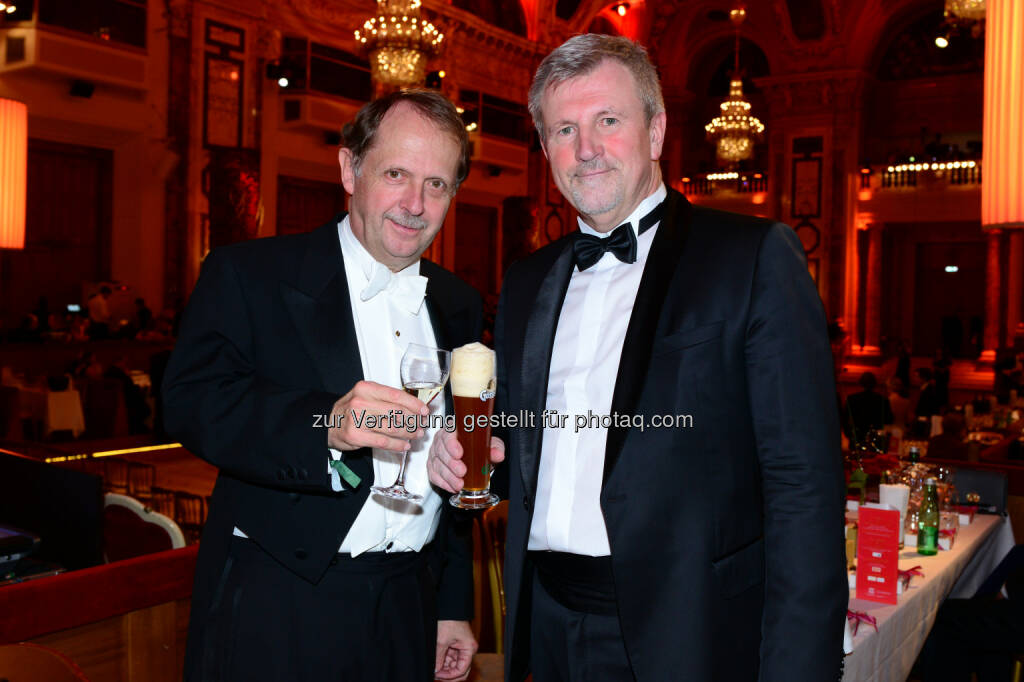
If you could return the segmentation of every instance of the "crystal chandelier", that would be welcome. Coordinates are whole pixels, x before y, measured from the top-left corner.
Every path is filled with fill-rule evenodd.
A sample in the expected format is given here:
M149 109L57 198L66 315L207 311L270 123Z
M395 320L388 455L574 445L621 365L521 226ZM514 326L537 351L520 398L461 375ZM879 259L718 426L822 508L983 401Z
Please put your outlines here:
M946 13L954 17L965 20L979 20L985 18L986 4L986 0L945 0L945 7Z
M421 0L377 0L378 15L365 21L362 29L355 30L355 38L368 55L373 79L381 84L397 87L408 87L424 83L426 59L437 54L444 36L433 24L420 18Z
M751 105L743 96L742 83L739 70L739 27L745 18L745 10L741 8L730 11L730 18L736 28L736 34L734 60L734 73L730 83L730 91L728 96L720 105L721 113L705 126L708 140L716 143L717 158L728 166L735 166L738 162L752 157L754 143L762 138L765 127L760 120L750 114Z

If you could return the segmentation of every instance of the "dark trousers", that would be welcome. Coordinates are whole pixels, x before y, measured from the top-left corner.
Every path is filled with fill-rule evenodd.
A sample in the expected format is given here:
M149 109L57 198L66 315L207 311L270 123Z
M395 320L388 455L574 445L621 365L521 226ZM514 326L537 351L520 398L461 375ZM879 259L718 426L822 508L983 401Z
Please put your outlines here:
M200 648L192 652L200 661L201 675L190 682L282 681L297 682L380 682L433 680L436 640L436 593L425 553L367 554L354 558L340 554L316 586L295 576L251 541L234 536L221 580L209 611Z
M555 601L535 577L532 589L533 593L530 644L530 660L534 682L633 682L635 678L630 667L617 616L586 613L572 610Z

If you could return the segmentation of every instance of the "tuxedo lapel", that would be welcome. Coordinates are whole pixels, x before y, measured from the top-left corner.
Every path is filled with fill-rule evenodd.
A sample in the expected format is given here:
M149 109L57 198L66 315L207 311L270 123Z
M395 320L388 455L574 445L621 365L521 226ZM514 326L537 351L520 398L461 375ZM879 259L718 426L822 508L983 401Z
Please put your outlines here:
M537 296L533 299L526 325L522 354L520 383L522 387L523 407L540 416L546 405L547 386L554 339L561 310L574 266L572 240L566 240L562 249L546 273L540 273L543 277ZM543 423L536 428L524 429L524 437L519 439L520 449L518 454L525 491L531 500L535 496L534 486L542 441Z
M666 199L665 210L650 250L633 308L623 345L611 406L611 414L630 415L634 413L647 374L655 335L668 289L684 247L689 228L691 207L683 196L671 190ZM604 464L603 480L607 480L619 457L629 428L611 426L608 431Z
M281 295L305 347L318 369L325 390L341 395L347 393L363 376L348 287L337 229L337 220L325 225L311 233L308 247L295 281L281 281Z
M428 278L425 300L425 307L429 317L434 334L436 347L440 349L453 350L450 346L451 342L451 335L447 327L446 317L441 304L445 299L443 295L439 296L433 279ZM445 384L444 395L446 414L454 414L454 405L451 395L450 382Z

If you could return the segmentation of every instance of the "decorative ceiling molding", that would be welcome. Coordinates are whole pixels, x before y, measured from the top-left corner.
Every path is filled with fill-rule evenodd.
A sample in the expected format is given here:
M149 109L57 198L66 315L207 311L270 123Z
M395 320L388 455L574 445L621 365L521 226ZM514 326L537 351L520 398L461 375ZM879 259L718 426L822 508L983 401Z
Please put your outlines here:
M533 69L547 51L543 44L532 41L486 22L470 12L448 4L443 0L426 0L423 4L423 15L444 31L446 47L437 60L449 72L451 82L464 88L468 82L478 89L496 93L507 88L525 97ZM327 0L286 0L275 13L280 20L275 27L285 31L302 31L302 35L315 33L321 41L354 52L358 51L352 32L365 21L368 11L365 1L358 3ZM482 83L499 84L486 89ZM486 59L480 58L481 54L489 55Z
M426 0L423 5L443 27L447 40L464 40L474 45L498 52L506 56L514 56L531 60L541 57L548 51L542 45L485 22L469 12L444 3L443 0Z
M785 39L786 44L796 54L808 49L815 50L814 55L822 48L820 44L834 41L839 35L842 24L842 9L840 0L821 0L822 4L825 23L824 32L821 38L816 40L802 40L794 33L792 20L786 0L774 0L771 5L775 16L778 30Z
M168 4L168 8L167 12L170 35L176 38L189 38L191 34L192 24L192 3L185 0L172 0Z
M285 0L285 4L301 14L321 22L341 26L358 17L359 8L352 6L347 7L340 3L329 0ZM367 14L373 7L362 7L362 15ZM355 25L361 25L360 21ZM360 3L361 5L370 3Z
M866 73L858 70L839 70L758 78L754 82L762 90L771 110L770 120L774 122L786 118L820 113L824 111L839 111L860 109L863 105L863 93L871 77Z
M202 4L209 8L214 8L231 14L241 19L245 18L258 20L262 19L266 19L268 3L266 1L257 3L250 0L201 0L201 3L197 2L196 4Z

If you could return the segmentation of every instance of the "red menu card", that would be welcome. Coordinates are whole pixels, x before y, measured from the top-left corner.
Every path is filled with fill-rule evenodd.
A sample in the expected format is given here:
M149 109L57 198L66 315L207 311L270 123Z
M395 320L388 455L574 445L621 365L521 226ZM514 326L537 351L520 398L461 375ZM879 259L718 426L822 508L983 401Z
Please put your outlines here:
M900 511L893 509L880 509L862 506L859 510L856 585L856 598L892 604L897 604L897 583L900 519Z

